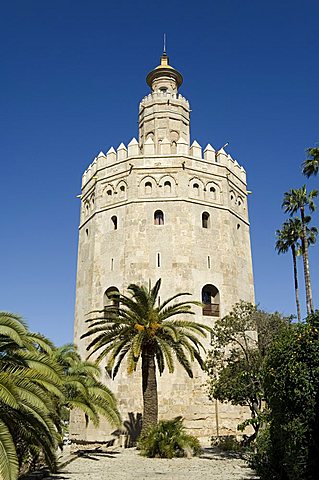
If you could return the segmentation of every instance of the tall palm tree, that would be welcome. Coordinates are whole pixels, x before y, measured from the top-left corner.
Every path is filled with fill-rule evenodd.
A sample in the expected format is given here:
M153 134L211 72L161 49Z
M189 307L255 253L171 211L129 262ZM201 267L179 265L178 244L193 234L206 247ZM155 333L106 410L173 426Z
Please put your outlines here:
M316 206L313 199L318 195L318 190L313 190L308 193L305 185L298 189L292 189L284 193L284 197L282 205L284 211L289 213L292 215L300 211L302 228L301 245L303 258L306 294L307 313L309 314L314 312L311 286L309 262L307 231L307 217L305 213L307 206L311 213L315 210Z
M274 248L278 251L278 254L285 253L290 249L292 253L293 263L294 282L295 292L295 296L297 311L297 317L299 322L301 321L301 317L299 297L298 279L297 270L297 263L296 259L299 246L298 242L302 233L302 227L301 222L299 218L295 218L293 219L289 219L282 225L282 229L276 231L277 240Z
M317 175L318 174L319 166L319 147L315 147L313 148L309 148L307 149L308 157L303 163L302 165L303 167L302 171L304 175L308 178L313 175Z
M173 354L184 368L189 376L193 377L190 361L196 360L203 369L203 360L200 353L200 348L205 349L199 340L198 335L206 338L206 331L210 331L209 327L190 320L175 318L195 314L191 310L192 305L198 302L180 302L172 303L181 296L190 294L182 293L175 295L162 303L158 305L158 295L161 283L160 278L153 288L131 284L128 288L130 296L119 294L117 298L117 305L106 307L104 316L88 320L90 323L88 331L80 338L93 337L87 349L91 351L90 355L97 353L97 362L106 359L106 367L114 379L123 360L127 359L128 372L131 373L136 370L138 362L141 358L143 405L143 416L142 433L158 422L158 402L156 372L156 365L161 375L167 365L169 373L174 371L174 365Z

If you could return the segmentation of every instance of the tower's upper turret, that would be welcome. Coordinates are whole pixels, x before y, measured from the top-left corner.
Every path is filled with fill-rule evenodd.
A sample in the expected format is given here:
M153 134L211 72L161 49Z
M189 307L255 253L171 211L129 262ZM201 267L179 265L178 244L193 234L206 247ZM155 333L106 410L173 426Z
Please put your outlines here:
M152 91L152 92L141 101L139 111L139 145L143 152L145 142L154 144L155 154L163 154L162 145L167 144L171 145L172 149L172 153L176 153L176 145L179 140L185 142L188 146L190 142L189 123L190 125L190 109L188 101L178 93L178 88L183 84L183 77L176 69L169 65L169 58L164 50L160 60L160 64L147 75L146 80Z
M146 80L147 84L149 85L153 92L164 92L177 93L178 89L183 83L183 78L181 74L175 69L169 65L169 58L164 50L160 60L160 65L158 66L147 75Z

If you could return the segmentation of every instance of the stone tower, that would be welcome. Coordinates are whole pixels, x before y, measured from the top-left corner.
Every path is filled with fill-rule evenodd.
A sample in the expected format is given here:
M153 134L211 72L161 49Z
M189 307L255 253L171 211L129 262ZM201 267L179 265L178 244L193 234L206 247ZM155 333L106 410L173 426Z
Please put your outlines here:
M76 295L75 340L83 357L87 356L86 343L79 338L86 330L86 313L102 308L111 302L111 293L118 290L124 294L129 283L154 283L158 278L162 278L161 300L183 291L190 292L195 300L203 300L203 308L195 307L197 321L213 325L216 318L227 314L239 299L254 302L254 292L247 201L246 178L245 171L223 148L216 152L209 143L204 149L195 141L190 145L190 104L179 92L183 79L181 74L169 64L169 60L165 52L158 66L148 74L146 80L152 91L139 103L139 142L134 137L126 147L122 142L115 152L112 146L106 154L100 153L83 175L82 186ZM177 367L174 374L165 373L159 380L159 415L163 418L184 417L186 426L205 442L215 433L224 434L233 432L242 413L238 408L210 403L205 392L205 374L195 367L194 379L189 379L182 368ZM141 413L141 371L129 376L123 366L115 381L104 378L118 398L120 409L125 420L130 412ZM72 423L73 438L80 440L109 440L112 427L102 423L99 429L85 428L81 415L73 413Z

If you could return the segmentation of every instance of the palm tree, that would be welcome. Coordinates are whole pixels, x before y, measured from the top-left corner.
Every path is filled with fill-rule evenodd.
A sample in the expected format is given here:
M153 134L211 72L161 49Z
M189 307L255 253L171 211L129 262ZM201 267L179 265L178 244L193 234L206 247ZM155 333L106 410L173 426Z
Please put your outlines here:
M305 185L298 189L292 189L289 191L284 193L284 197L282 205L284 211L290 213L291 216L300 210L302 228L301 245L303 258L306 294L307 313L309 314L314 312L311 286L308 251L307 226L307 217L305 213L305 209L307 206L312 213L316 207L313 199L318 195L318 190L311 190L308 195Z
M63 397L59 399L57 409L61 416L64 409L68 411L75 408L82 410L86 417L87 423L90 419L96 427L99 425L99 416L103 416L113 425L119 427L121 424L121 418L116 404L116 400L110 389L99 381L101 374L100 368L95 363L87 361L83 361L73 344L68 344L54 350L53 355L55 360L63 369L64 378L63 383Z
M56 458L55 453L59 438L55 424L53 420L54 405L52 392L62 397L59 365L53 363L45 351L50 349L50 342L46 342L44 337L30 333L22 319L15 315L0 311L0 478L6 480L15 480L24 460L29 461L40 453L53 471L56 466Z
M81 338L94 336L87 348L91 351L90 355L98 352L97 361L99 362L106 358L106 367L114 379L125 357L127 361L128 373L136 370L138 362L141 358L142 376L143 410L143 418L142 433L158 422L158 402L156 372L156 365L161 375L166 365L170 373L174 371L174 365L173 354L186 371L189 377L193 377L190 361L196 360L203 369L203 360L200 353L200 348L204 348L196 335L206 337L206 331L210 331L209 327L190 320L173 318L193 314L191 307L199 302L181 302L171 303L187 292L177 294L158 305L158 295L161 283L160 278L152 289L134 284L129 285L130 296L118 294L116 305L108 306L103 312L105 316L87 320L90 324L89 329Z
M308 178L313 175L317 175L318 174L319 164L319 147L316 147L312 148L308 148L307 150L308 156L311 158L308 158L303 162L302 167L303 165L302 173Z
M275 248L278 252L278 254L285 253L290 249L291 249L293 260L294 286L295 286L295 296L297 311L297 316L299 323L301 320L300 306L299 299L299 290L298 285L297 264L296 259L299 246L298 242L302 233L302 227L301 222L299 218L295 218L293 219L289 219L282 225L282 229L276 231L276 235L277 239L276 243Z

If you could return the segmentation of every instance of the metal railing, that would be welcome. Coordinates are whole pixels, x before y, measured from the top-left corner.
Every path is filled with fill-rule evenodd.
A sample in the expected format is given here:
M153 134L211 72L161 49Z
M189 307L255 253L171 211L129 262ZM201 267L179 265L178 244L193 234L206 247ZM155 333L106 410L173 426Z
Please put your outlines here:
M206 316L219 316L219 304L205 304L203 307L203 315Z

